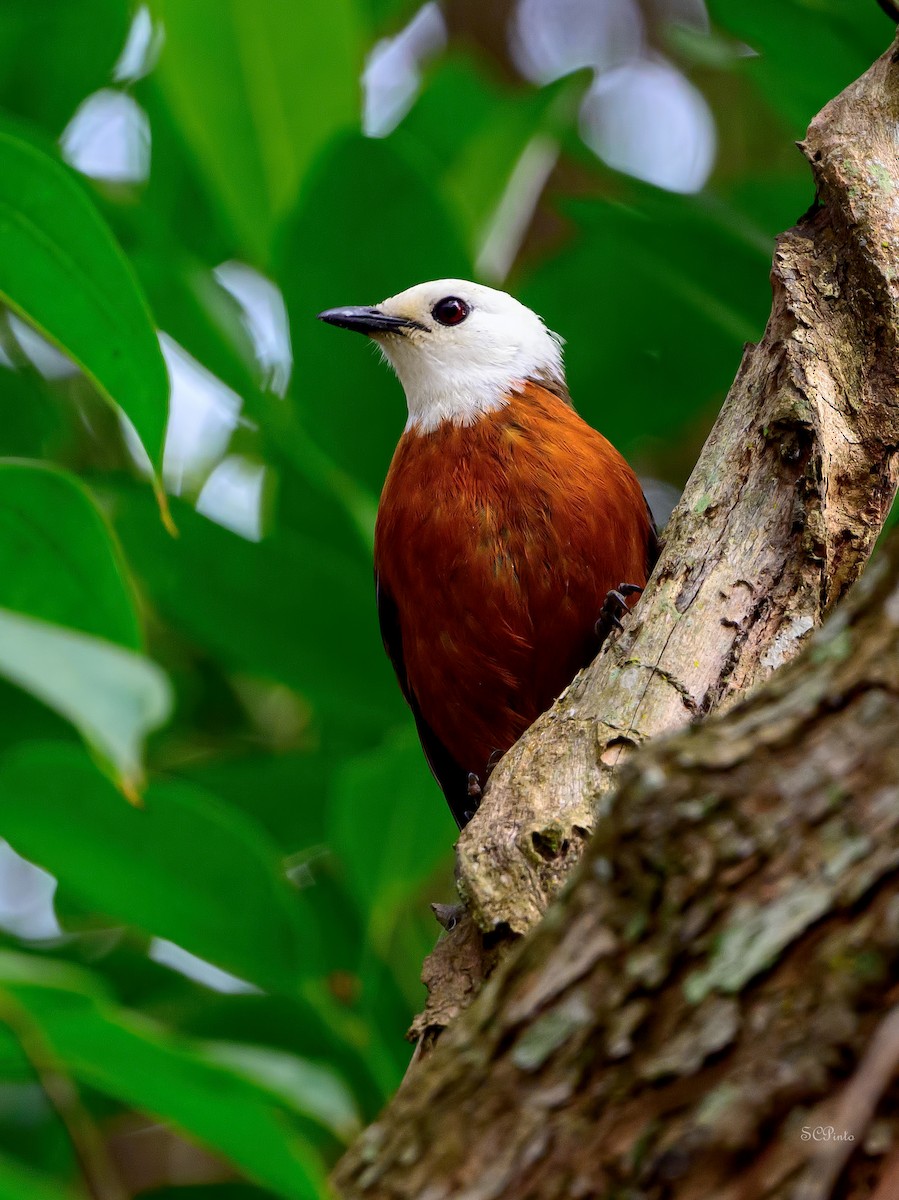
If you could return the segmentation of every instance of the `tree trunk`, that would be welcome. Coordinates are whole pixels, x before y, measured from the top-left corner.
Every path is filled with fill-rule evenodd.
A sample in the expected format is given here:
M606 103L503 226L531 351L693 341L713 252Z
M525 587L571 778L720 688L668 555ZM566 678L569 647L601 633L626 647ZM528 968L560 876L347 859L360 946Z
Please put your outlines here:
M884 1154L899 1146L899 1093L886 1094L899 1057L897 1017L881 1028L874 1054L857 1066L880 1019L899 999L899 540L895 537L889 551L802 655L740 707L646 746L625 768L619 788L568 888L401 1089L399 1096L341 1164L335 1179L341 1195L375 1200L558 1200L663 1197L667 1200L824 1200L841 1152L853 1153L847 1196L869 1197ZM803 1140L803 1131L830 1128L855 1140ZM856 1070L842 1096L833 1091Z
M818 635L810 634L861 572L895 493L899 415L899 55L890 51L814 120L803 148L815 174L818 202L777 245L772 315L760 346L748 350L725 406L669 527L663 557L628 627L505 757L458 848L459 884L470 914L439 944L427 967L432 995L416 1030L433 1037L493 978L409 1076L395 1101L347 1155L334 1177L341 1196L475 1200L573 1197L824 1200L851 1155L841 1196L868 1196L881 1173L879 1200L899 1195L899 1114L888 1093L899 1054L899 988L892 983L899 960L899 551L896 541ZM803 1140L803 1130L831 1127L854 1140ZM689 728L641 746L647 739L689 723Z
M899 426L899 70L892 49L815 119L801 148L812 166L817 198L807 214L778 241L772 269L773 309L761 344L746 349L737 377L665 534L663 555L628 626L510 751L495 770L480 809L457 842L457 881L467 912L424 965L430 999L412 1029L428 1043L471 1000L507 946L537 922L584 848L623 760L646 739L725 707L790 659L863 570L896 492Z

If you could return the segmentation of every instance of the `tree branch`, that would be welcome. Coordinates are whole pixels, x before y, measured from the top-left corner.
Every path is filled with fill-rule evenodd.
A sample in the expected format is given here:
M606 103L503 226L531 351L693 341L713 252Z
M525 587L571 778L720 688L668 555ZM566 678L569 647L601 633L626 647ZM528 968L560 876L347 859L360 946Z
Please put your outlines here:
M408 1080L381 1120L369 1129L337 1169L336 1184L346 1200L559 1200L665 1196L666 1200L785 1200L824 1195L822 1145L802 1132L852 1121L859 1142L890 1079L883 1046L895 1032L879 1020L896 1003L899 927L899 537L805 650L743 705L650 744L632 757L570 885ZM881 1154L899 1140L899 1105L881 1112ZM878 1025L873 1052L835 1109L832 1092L855 1068ZM851 1168L865 1177L872 1169L856 1143Z
M469 1003L508 945L536 923L582 853L624 760L647 739L728 706L792 658L863 569L896 492L899 434L899 143L899 51L891 50L815 119L802 146L815 178L817 203L777 244L772 271L773 307L763 340L746 351L737 378L669 525L662 558L629 625L503 759L494 774L480 810L458 840L456 878L470 915L440 942L424 968L430 999L412 1032L429 1040Z

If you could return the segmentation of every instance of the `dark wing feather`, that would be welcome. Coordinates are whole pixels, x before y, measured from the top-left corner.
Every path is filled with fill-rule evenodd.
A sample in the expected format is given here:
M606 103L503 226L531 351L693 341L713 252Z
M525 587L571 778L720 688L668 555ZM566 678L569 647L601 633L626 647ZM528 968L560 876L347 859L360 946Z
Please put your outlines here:
M396 603L384 587L377 573L375 579L379 623L384 648L392 664L405 699L412 711L424 753L433 775L443 791L453 816L460 830L467 822L467 814L475 806L468 794L468 773L452 757L423 716L414 693L409 685L403 656L402 635Z
M647 547L646 575L648 580L658 560L661 550L659 529L656 523L650 506L644 494L644 501L646 508L649 524Z

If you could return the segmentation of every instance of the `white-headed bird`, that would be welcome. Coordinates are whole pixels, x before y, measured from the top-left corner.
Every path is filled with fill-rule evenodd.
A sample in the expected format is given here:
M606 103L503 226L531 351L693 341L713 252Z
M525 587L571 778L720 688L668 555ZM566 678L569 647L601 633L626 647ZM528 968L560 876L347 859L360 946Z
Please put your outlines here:
M413 712L425 755L460 827L465 824L496 761L594 656L607 629L644 585L658 550L652 520L637 477L620 454L573 410L565 380L561 342L532 311L506 293L467 281L447 279L417 285L372 307L333 308L318 315L329 324L364 333L376 341L406 391L408 421L393 458L380 501L375 534L375 579L382 637L404 695Z

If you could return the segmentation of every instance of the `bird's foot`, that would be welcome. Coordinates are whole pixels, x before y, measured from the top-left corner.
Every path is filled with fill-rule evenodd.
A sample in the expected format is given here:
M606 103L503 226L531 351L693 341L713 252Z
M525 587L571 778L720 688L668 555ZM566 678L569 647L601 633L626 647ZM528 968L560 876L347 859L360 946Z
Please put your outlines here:
M602 644L609 635L613 629L622 630L623 625L620 617L629 611L628 597L642 593L643 587L639 585L626 583L620 583L617 589L610 590L606 596L595 626L595 632Z
M470 821L479 807L482 794L482 789L479 777L475 772L469 772L467 782L467 793L473 802L472 808L464 811L463 816L466 823Z
M453 932L464 912L464 906L460 904L450 904L432 903L430 907L438 923L448 932Z

